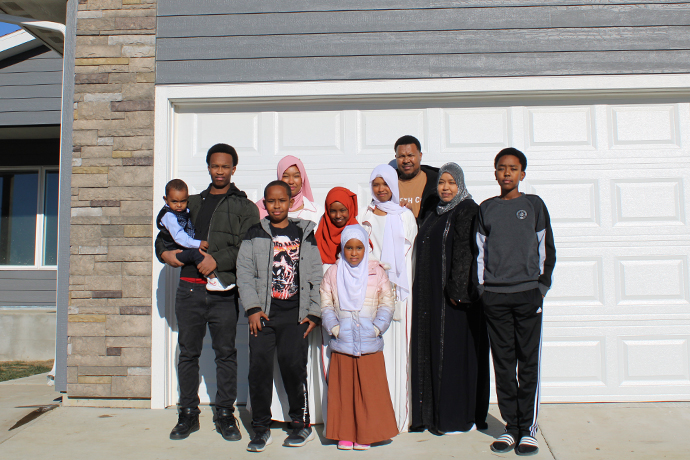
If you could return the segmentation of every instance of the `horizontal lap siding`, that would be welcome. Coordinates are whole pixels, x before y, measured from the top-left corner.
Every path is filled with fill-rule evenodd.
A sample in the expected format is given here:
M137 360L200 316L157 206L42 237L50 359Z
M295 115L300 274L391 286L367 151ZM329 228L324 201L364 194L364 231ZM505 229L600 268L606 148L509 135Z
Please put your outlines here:
M60 124L62 72L62 60L61 55L42 47L0 62L0 126L25 125Z
M28 270L6 271L0 270L0 307L9 306L56 306L56 270Z
M422 1L400 0L265 0L250 2L243 0L167 0L158 5L158 16L167 16L184 14L188 15L207 14L229 14L318 11L364 10L410 9L451 8L492 8L530 6L613 5L661 3L653 0L494 0L432 0ZM685 1L665 2L680 4L689 2Z
M690 2L647 3L634 1L618 2L589 0L532 2L526 1L431 1L427 2L381 1L346 1L248 2L198 0L164 2L158 7L157 84L363 79L427 78L503 76L683 73L688 71L687 57L690 45Z

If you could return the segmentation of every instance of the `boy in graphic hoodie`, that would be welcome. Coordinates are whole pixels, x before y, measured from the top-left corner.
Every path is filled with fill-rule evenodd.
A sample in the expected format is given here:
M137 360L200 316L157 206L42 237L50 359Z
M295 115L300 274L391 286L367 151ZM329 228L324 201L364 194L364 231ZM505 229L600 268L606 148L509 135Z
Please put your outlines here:
M281 181L272 181L264 189L264 201L268 215L248 230L241 245L237 260L237 272L239 293L248 318L250 333L249 339L250 357L248 382L254 435L247 448L251 452L262 452L272 441L270 429L274 360L276 354L289 405L292 431L283 444L288 447L300 447L316 437L310 423L307 386L308 334L320 323L321 310L319 290L323 272L320 255L314 233L315 223L298 218L288 218L288 211L293 202L289 185Z

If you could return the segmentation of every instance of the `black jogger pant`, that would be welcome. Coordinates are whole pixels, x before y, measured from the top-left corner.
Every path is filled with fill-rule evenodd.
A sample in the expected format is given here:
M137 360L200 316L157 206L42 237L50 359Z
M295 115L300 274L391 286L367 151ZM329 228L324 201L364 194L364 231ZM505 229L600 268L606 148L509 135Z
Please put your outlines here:
M198 284L180 280L177 291L175 308L178 327L179 358L178 363L178 381L180 389L179 406L198 410L199 399L198 392L200 379L199 370L199 359L207 326L210 331L215 358L217 390L215 400L216 408L224 408L233 411L237 393L237 351L235 346L238 312L237 290L218 292L208 291L205 284Z
M514 293L498 293L485 291L482 297L487 323L494 366L498 403L502 418L506 423L506 432L510 433L517 440L522 436L536 436L538 427L537 421L540 393L540 374L542 311L543 299L539 288L527 291Z
M252 426L256 429L268 429L272 419L271 409L273 386L274 354L277 353L277 359L289 405L289 414L294 426L308 426L310 422L308 407L307 372L308 348L308 338L303 338L309 323L299 324L299 307L286 310L272 307L269 316L269 321L263 321L261 330L255 338L251 333L249 339L250 357L248 381L252 410Z

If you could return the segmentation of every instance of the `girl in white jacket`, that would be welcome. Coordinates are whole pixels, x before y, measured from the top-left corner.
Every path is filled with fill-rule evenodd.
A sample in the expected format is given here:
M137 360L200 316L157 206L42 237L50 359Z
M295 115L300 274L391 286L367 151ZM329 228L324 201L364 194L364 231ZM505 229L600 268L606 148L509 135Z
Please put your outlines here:
M394 312L394 295L384 268L378 261L368 261L369 241L367 233L361 225L350 225L343 230L341 237L341 258L327 270L321 285L322 324L326 332L332 336L329 343L331 354L328 379L329 383L326 437L338 440L338 449L367 450L372 443L388 440L397 434L398 430L388 387L383 352L383 334L389 326Z

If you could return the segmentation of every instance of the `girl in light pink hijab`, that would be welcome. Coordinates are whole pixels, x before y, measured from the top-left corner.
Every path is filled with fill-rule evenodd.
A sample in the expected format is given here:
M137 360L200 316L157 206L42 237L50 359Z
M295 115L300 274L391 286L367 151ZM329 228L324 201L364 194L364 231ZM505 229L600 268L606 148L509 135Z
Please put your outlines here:
M290 186L294 203L289 210L289 217L298 217L307 220L311 220L318 224L318 219L321 214L315 204L309 180L304 166L301 160L294 156L288 155L281 159L277 167L277 179L287 183ZM266 217L267 213L263 198L256 203L260 213L260 218Z

